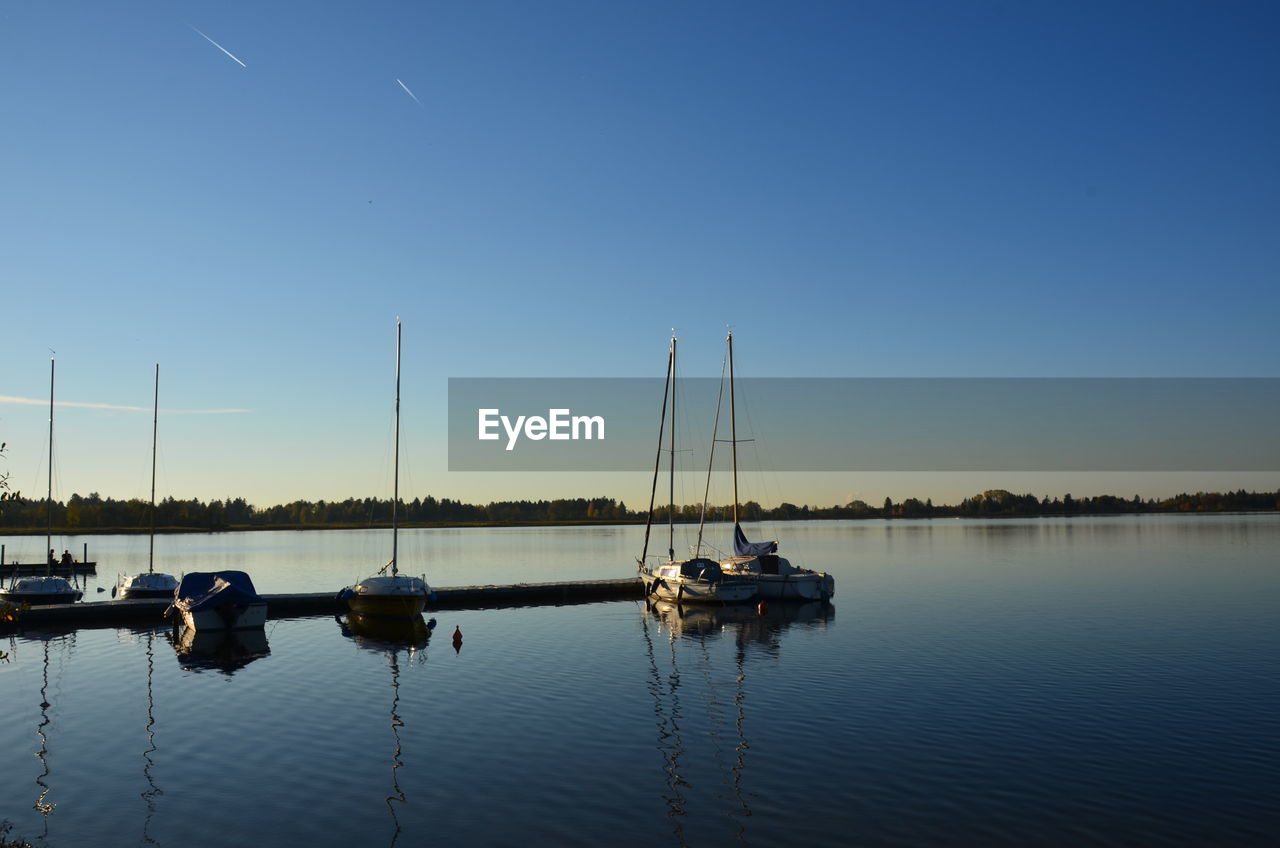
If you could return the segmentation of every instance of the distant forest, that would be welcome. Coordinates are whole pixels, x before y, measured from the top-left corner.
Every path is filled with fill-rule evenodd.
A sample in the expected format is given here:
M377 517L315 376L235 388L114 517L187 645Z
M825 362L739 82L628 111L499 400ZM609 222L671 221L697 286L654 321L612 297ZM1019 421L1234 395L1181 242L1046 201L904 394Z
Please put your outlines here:
M1280 492L1246 492L1242 489L1236 492L1183 494L1160 500L1108 495L1074 498L1069 494L1054 499L993 489L965 499L958 505L937 505L911 497L897 504L888 498L878 507L856 500L843 506L817 507L784 503L770 510L750 501L739 508L742 521L766 521L893 518L1013 517L1280 510ZM160 531L212 531L250 529L314 529L389 526L392 519L391 501L370 498L328 502L299 501L265 508L254 507L241 498L207 502L166 498L155 506L154 525ZM401 526L537 525L644 522L647 511L629 509L625 503L609 498L503 501L480 505L429 496L401 502L398 513ZM85 496L74 494L64 503L54 502L53 525L58 532L102 531L145 532L151 525L150 502L138 499L116 500L95 493ZM22 499L17 493L0 491L0 531L43 531L48 522L45 499ZM676 520L684 524L700 520L700 505L679 507ZM732 506L708 506L707 521L731 521ZM667 522L667 507L655 510L656 521Z

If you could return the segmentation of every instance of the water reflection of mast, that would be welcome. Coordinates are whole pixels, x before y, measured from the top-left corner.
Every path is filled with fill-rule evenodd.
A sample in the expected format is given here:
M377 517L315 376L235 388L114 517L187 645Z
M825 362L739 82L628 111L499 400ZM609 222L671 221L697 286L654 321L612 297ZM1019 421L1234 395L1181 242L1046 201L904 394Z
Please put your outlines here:
M391 769L393 794L384 799L393 819L394 830L390 845L394 848L402 829L394 805L394 803L405 804L406 797L398 782L398 771L403 764L401 758L401 741L398 729L404 726L398 713L399 693L399 672L397 651L392 650L389 654L388 660L391 670L392 688L393 694L390 713L391 719L390 724L394 742L394 746Z
M39 750L35 755L42 763L43 771L35 783L42 789L32 807L42 815L44 822L44 838L48 835L48 817L52 812L56 804L45 802L50 789L45 779L51 774L48 759L48 738L44 730L51 722L48 710L52 706L48 701L49 667L49 638L44 638L43 643L44 654L43 665L43 678L41 690L41 721L38 725L36 732L41 744Z
M729 780L734 796L741 810L737 824L739 840L745 839L745 827L740 818L751 816L751 810L744 797L742 789L742 778L745 767L745 753L749 746L745 738L744 688L745 676L742 645L740 641L737 646L737 675L735 679L735 725L734 764L729 767ZM696 640L701 650L701 663L708 694L708 718L713 728L710 738L713 744L713 755L717 762L721 762L720 730L723 720L707 639L721 636L721 631L713 627L709 629L697 629L683 633L684 637ZM718 610L711 610L711 621L713 625L719 625ZM672 644L677 639L674 630L671 636ZM684 608L677 607L678 613L683 614Z
M154 764L151 756L156 750L154 730L155 719L152 680L154 665L154 649L155 631L149 631L147 635L147 719L146 728L148 747L143 753L145 763L143 771L149 789L141 793L147 809L143 830L143 839L146 844L159 844L149 833L150 825L156 809L156 798L164 793L156 785L152 771Z
M42 762L43 770L35 781L40 790L33 804L33 808L42 815L43 829L41 840L48 838L49 819L57 804L47 800L51 788L47 780L51 774L49 742L52 720L51 711L52 705L49 699L49 688L50 642L56 640L67 642L68 652L74 647L74 633L70 637L51 634L44 634L37 636L43 643L43 674L40 695L41 720L36 729L36 734L40 741L40 749L33 755Z
M746 753L749 748L745 734L745 648L739 640L735 657L737 670L735 681L735 728L737 740L735 762L731 769L734 794L741 808L741 817L751 816L751 810L744 797L742 785L745 768ZM745 840L745 823L738 821L738 840Z
M681 845L686 844L680 819L687 811L685 794L689 786L678 766L684 747L679 724L681 717L679 691L681 682L676 643L686 639L700 647L700 666L705 680L712 756L726 767L723 780L731 789L736 806L730 813L737 826L738 840L746 839L746 817L753 815L745 788L749 743L747 739L746 706L747 702L746 665L749 653L778 657L782 633L791 628L824 628L834 615L834 608L828 603L781 604L762 611L750 606L683 606L664 601L646 604L642 617L642 627L650 663L649 690L654 699L659 731L658 748L666 759L669 816L677 819L674 834ZM734 638L734 674L732 707L722 698L714 667L713 640L730 635ZM669 690L664 688L650 629L651 616L668 637L672 649ZM721 744L721 733L727 729L731 709L734 740L731 764L724 762L729 755ZM668 695L670 702L670 716L666 709Z
M395 805L407 803L407 796L399 784L398 771L404 764L401 758L402 746L399 729L405 726L399 712L399 654L403 650L410 661L425 662L431 633L437 624L435 618L425 622L420 614L410 619L379 618L350 612L345 619L336 618L344 636L352 638L360 648L385 654L391 671L392 696L390 710L390 726L394 742L391 771L392 781L392 794L384 798L394 825L390 845L394 848L401 833L402 828Z
M658 748L665 760L666 779L669 792L664 797L668 807L668 817L673 820L673 834L682 846L687 844L683 832L683 820L686 802L682 787L688 786L679 769L679 759L684 750L683 739L679 728L680 702L678 691L680 687L679 671L675 661L676 650L674 640L669 640L672 654L672 671L670 677L670 715L664 710L662 677L657 665L654 643L649 627L648 605L642 620L643 633L646 642L652 678L648 688L654 700L654 710L658 732Z

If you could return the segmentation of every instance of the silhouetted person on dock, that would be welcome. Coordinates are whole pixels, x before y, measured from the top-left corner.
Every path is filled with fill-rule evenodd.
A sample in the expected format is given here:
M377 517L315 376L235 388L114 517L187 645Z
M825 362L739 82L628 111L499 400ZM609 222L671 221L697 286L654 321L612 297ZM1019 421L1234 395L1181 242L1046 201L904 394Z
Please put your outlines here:
M67 567L71 567L73 564L73 558L69 551L70 550L65 550L61 558L61 565Z

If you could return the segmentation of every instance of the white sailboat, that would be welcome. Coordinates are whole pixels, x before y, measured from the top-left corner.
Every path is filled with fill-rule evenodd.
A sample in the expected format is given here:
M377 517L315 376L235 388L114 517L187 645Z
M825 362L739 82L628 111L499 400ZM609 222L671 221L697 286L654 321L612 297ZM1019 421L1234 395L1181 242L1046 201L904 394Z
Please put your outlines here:
M368 577L341 591L339 596L345 599L351 611L360 615L399 618L412 618L421 615L431 591L424 578L398 574L398 490L399 468L401 325L397 319L396 328L394 472L392 511L392 558L375 575Z
M834 593L834 579L830 574L794 566L785 558L777 555L777 541L751 543L747 540L739 520L738 476L736 426L736 403L734 385L732 331L727 337L730 404L732 470L734 498L734 556L720 561L720 567L727 574L754 577L757 581L759 598L770 600L823 601L830 599Z
M0 600L15 605L48 605L73 603L81 599L83 593L65 578L53 575L52 512L54 389L55 362L51 359L49 431L49 455L47 509L48 523L45 547L49 551L45 575L23 577L13 576L8 586L0 589Z
M133 575L118 575L118 582L112 591L113 596L128 599L172 597L178 585L177 579L171 574L154 572L156 451L158 427L158 394L159 366L157 362L155 369L155 381L153 423L153 442L150 515L150 540L148 566L148 573Z
M756 595L756 580L749 575L727 575L716 560L701 555L699 548L690 559L676 560L674 554L674 531L675 383L676 341L674 334L670 343L668 365L649 513L641 557L637 560L639 575L644 585L646 600L666 600L678 603L731 603L749 600ZM650 535L663 440L663 427L667 424L667 399L670 398L671 420L670 446L669 537L666 561L650 563L647 551Z

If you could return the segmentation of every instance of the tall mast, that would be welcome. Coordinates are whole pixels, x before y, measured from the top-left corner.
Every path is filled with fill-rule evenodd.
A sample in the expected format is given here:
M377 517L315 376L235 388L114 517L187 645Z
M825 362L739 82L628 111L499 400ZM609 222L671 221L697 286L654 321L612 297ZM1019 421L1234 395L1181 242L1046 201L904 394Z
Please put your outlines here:
M734 389L732 341L732 333L730 330L727 337L728 349L729 382L731 403L731 441L732 471L734 502L734 511L733 515L735 525L739 523L738 508L738 488L736 450L736 409Z
M660 462L668 398L671 386L671 378L674 366L674 335L668 358L668 368L664 381L664 393L655 461L654 472L651 487L651 496L645 530L644 544L642 550L642 555L638 562L642 567L647 557L647 549L650 538L658 477L660 470Z
M47 531L45 548L47 552L46 557L46 576L51 576L52 572L51 538L52 534L52 503L53 454L54 388L55 360L51 358L49 429L48 486L47 497Z
M718 434L719 419L721 412L724 389L726 359L722 363L722 371L713 428L713 436L709 451L708 468L700 519L695 556L701 558L701 546L703 538L708 508L709 493L711 478L714 468L714 452Z
M669 519L669 538L668 561L674 561L674 495L676 432L676 394L675 390L676 380L676 338L673 333L671 344L671 370L670 374L671 394L670 462L669 497L668 515Z
M153 451L151 475L150 539L148 573L153 573L154 553L155 517L156 456L158 427L158 390L159 368L158 362L155 367L155 379L153 421Z
M400 378L401 348L401 323L397 317L396 328L395 408L394 465L392 516L393 522L393 550L391 563L393 576L398 574L397 556L398 552L398 495L400 424Z

